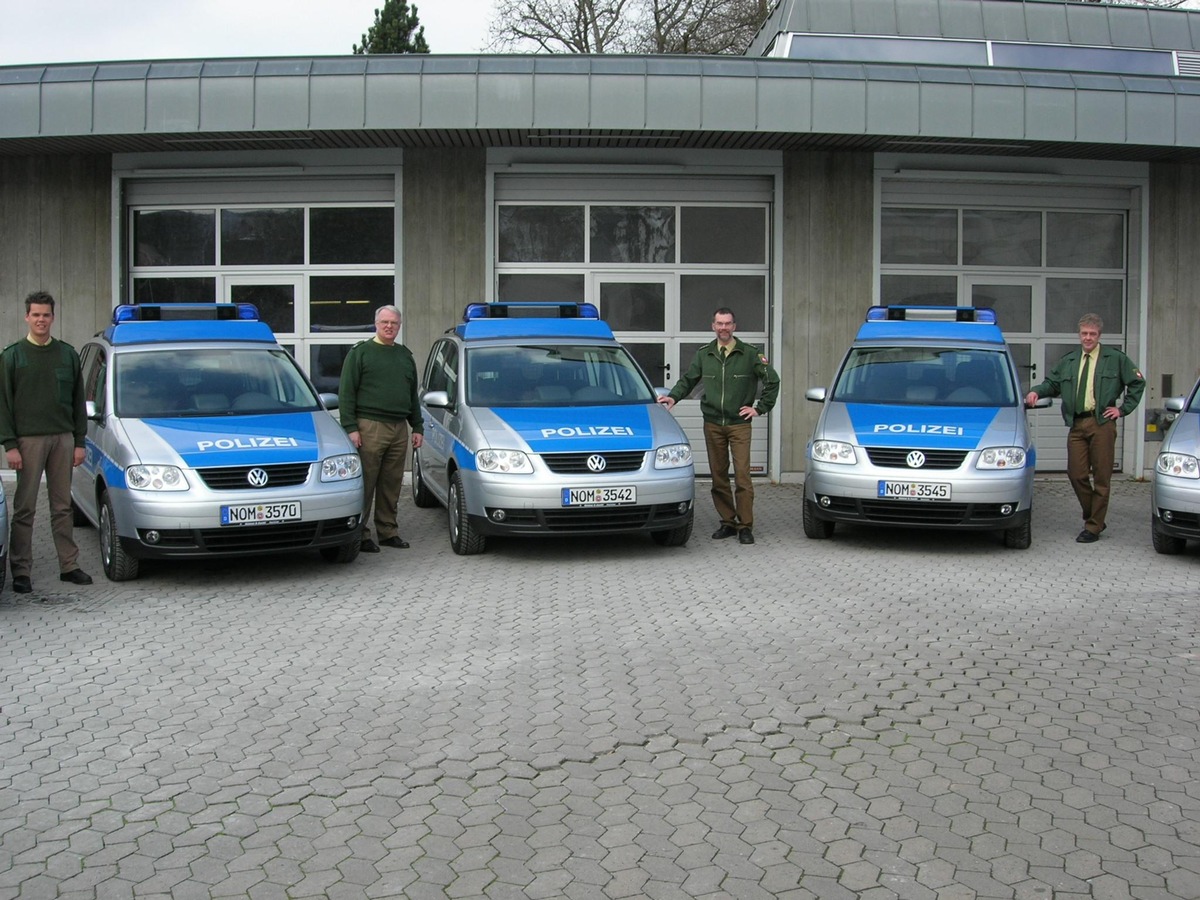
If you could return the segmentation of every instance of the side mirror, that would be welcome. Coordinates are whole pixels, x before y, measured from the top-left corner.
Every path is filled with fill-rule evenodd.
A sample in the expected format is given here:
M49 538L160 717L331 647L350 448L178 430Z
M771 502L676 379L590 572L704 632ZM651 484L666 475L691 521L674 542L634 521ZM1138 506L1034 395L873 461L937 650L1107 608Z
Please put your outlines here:
M85 400L85 412L86 418L90 420L99 421L103 417L99 414L95 400Z
M820 403L824 403L827 395L827 389L824 387L810 387L805 394L805 398L810 401Z
M1165 398L1163 404L1164 408L1169 411L1178 413L1184 411L1187 398L1183 396Z
M422 396L422 403L427 406L432 408L447 409L451 407L451 401L447 392L439 390L425 392Z

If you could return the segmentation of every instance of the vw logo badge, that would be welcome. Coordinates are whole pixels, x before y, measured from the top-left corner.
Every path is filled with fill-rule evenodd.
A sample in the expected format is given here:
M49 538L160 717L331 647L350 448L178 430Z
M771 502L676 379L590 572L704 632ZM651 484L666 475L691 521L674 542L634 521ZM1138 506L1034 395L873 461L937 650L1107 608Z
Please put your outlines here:
M925 455L921 451L914 450L909 453L906 458L907 465L911 468L919 468L923 467L926 461Z
M590 471L595 472L601 472L605 470L607 465L606 459L600 455L590 455L587 460L587 466Z
M256 467L249 470L246 477L248 482L252 487L261 488L266 486L269 480L269 475L264 469Z

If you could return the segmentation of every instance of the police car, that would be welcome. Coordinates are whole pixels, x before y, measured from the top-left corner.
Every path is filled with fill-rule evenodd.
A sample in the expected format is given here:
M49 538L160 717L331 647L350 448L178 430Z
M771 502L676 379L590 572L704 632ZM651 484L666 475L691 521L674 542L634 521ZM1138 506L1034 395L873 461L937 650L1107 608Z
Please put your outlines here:
M360 549L363 492L360 460L344 431L324 407L337 401L332 395L319 395L250 304L143 305L117 307L111 325L85 345L81 353L88 421L85 462L73 472L71 495L77 523L97 525L103 568L110 581L136 578L141 560L260 554L317 549L330 561L351 562Z
M412 496L417 507L446 506L450 543L457 554L482 553L489 535L577 535L646 532L661 546L682 546L693 530L694 471L691 450L684 432L669 412L656 402L655 389L591 304L496 304L468 305L463 322L434 342L424 371L421 398L425 429L424 444L413 453Z
M1006 545L1020 550L1030 547L1035 449L1029 432L1016 368L992 309L964 307L890 306L871 307L830 388L809 388L806 398L824 404L807 451L802 528L808 538L831 538L837 523L1002 530Z
M7 575L8 567L9 537L9 520L7 499L2 485L0 485L0 590L3 589Z
M1183 552L1187 540L1200 540L1200 381L1187 397L1167 398L1163 406L1176 416L1165 437L1155 465L1151 488L1151 532L1153 548L1160 554L1177 554Z

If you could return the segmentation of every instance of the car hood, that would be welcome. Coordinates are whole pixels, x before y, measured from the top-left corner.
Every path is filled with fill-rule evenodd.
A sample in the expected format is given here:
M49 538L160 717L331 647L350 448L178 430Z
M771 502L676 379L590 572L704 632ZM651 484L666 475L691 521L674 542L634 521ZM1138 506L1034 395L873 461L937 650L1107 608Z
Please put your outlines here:
M328 452L354 452L344 433L325 411L258 415L184 418L122 419L128 438L142 461L163 463L175 456L190 468L315 462L322 457L322 446L339 448Z
M1018 439L1024 411L1015 407L921 407L890 404L851 404L834 402L828 406L821 437L825 439L849 441L861 446L896 447L915 447L952 450L972 450L981 446L1026 446L1027 440Z
M1200 451L1200 415L1193 413L1181 413L1171 425L1166 435L1162 450L1166 451L1186 454L1196 456Z
M494 407L475 410L476 421L489 447L525 449L538 454L555 453L637 450L648 450L667 443L686 443L687 439L672 416L656 403L591 407L544 407L532 408Z

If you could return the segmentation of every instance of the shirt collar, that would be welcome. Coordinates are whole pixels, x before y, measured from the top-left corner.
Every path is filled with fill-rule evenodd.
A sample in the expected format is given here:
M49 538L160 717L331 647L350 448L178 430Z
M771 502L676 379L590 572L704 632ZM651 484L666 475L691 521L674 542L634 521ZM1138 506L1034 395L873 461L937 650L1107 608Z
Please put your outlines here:
M39 343L33 339L32 335L27 333L26 340L33 345L37 347L48 347L54 340L53 336L48 337L47 341L43 344Z

